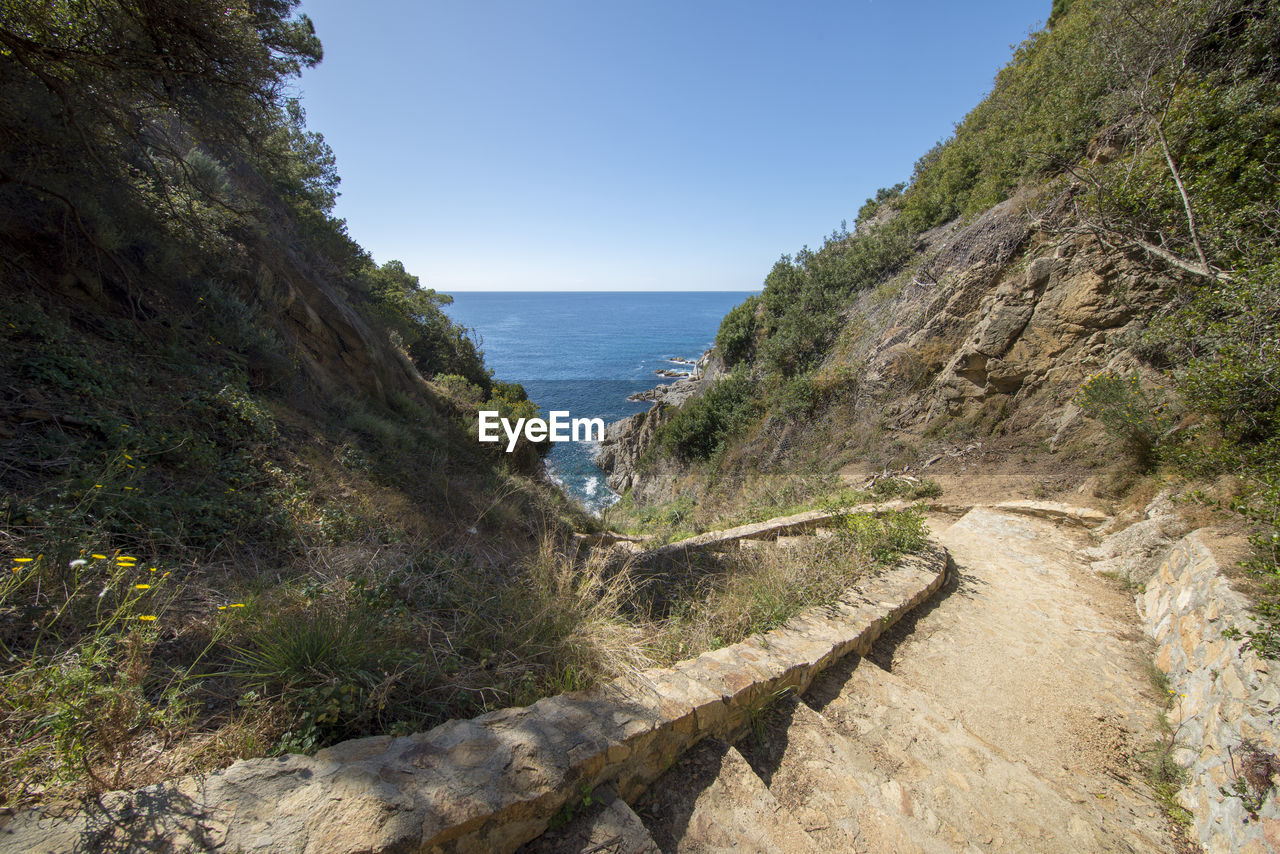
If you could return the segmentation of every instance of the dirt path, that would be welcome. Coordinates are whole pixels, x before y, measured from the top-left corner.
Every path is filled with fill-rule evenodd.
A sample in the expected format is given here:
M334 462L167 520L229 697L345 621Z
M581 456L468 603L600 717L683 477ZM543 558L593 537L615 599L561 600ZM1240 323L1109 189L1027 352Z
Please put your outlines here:
M1147 677L1147 655L1128 596L1094 575L1076 553L1089 544L1083 529L977 507L958 521L939 515L929 520L959 568L941 594L879 641L870 658L849 657L824 673L802 698L781 702L761 732L734 745L705 741L655 784L635 808L646 834L611 851L1091 852L1170 852L1178 846L1131 756L1154 739L1161 703Z

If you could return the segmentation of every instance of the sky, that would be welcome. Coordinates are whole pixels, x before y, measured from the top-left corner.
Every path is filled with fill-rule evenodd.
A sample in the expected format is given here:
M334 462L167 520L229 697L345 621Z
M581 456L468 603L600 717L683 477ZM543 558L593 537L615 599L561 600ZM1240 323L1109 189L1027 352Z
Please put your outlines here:
M1013 49L1047 17L1051 0L869 0L776 2L704 0L302 0L324 46L324 61L295 83L313 129L335 150L342 182L336 213L379 264L395 258L438 291L511 290L756 290L780 255L819 244L880 187L909 179L914 162L981 100Z

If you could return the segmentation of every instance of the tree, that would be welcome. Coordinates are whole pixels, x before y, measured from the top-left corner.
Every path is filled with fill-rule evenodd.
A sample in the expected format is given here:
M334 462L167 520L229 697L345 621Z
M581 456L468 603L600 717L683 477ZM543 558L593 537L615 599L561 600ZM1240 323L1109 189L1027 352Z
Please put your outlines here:
M0 4L0 190L0 208L29 223L43 206L50 203L67 213L68 236L82 239L97 255L110 257L123 275L120 219L183 222L186 228L203 233L221 217L243 212L249 201L237 198L232 173L247 164L268 172L280 170L287 157L269 141L289 116L282 98L284 81L320 59L322 50L307 17L290 18L297 0L185 0L175 3L152 0L3 0Z

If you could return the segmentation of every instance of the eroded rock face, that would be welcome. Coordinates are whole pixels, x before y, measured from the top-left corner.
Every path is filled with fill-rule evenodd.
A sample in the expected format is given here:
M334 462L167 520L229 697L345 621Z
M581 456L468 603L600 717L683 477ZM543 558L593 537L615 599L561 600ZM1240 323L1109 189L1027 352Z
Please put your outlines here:
M407 391L421 388L422 380L417 371L389 342L376 335L351 304L342 288L285 247L262 250L263 261L256 275L258 297L266 308L276 313L278 333L294 342L293 352L309 378L326 398L337 398L347 394L368 395L381 400L390 390Z
M1085 556L1093 562L1094 569L1135 585L1144 584L1156 574L1177 540L1190 531L1190 527L1177 512L1177 508L1166 490L1157 496L1137 519L1117 517L1116 522L1128 525L1113 531L1103 527L1099 532L1105 536L1098 545L1086 551Z
M1067 397L1090 373L1123 352L1117 344L1127 326L1158 303L1162 286L1134 266L1118 263L1091 245L1066 241L1038 246L1023 273L1011 268L992 278L974 270L960 273L960 280L989 278L989 286L973 311L952 300L912 337L918 347L948 329L968 329L955 355L933 383L934 413L960 414L968 407L997 395L1007 395L1015 407L1026 403L1035 391Z
M1012 199L993 208L967 226L945 225L922 235L918 249L922 260L912 275L903 275L884 289L861 293L848 307L841 354L829 356L829 367L858 370L857 411L878 419L888 428L924 431L947 420L984 416L1005 419L1023 442L1055 450L1078 435L1087 423L1071 400L1088 376L1103 370L1144 371L1142 364L1127 348L1167 296L1171 281L1153 274L1138 261L1107 251L1088 237L1043 231L1041 221L1030 219L1023 204ZM608 462L615 465L614 489L632 489L637 503L672 497L674 480L683 473L660 461L640 475L630 464L652 445L652 431L671 414L654 412L615 430ZM790 446L802 445L807 422L773 418L754 438L752 451L762 470L785 466Z
M656 442L658 429L671 418L675 411L673 407L663 402L655 402L649 410L609 424L594 461L600 468L609 473L608 483L613 490L620 493L637 486L640 480L638 466L640 460Z

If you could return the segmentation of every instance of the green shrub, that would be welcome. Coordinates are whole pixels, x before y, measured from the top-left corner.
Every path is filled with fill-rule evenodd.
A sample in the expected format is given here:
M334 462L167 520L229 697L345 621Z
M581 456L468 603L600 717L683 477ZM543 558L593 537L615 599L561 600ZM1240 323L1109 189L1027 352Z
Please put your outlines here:
M709 458L723 447L729 439L744 429L755 419L759 411L759 404L755 396L752 382L743 370L737 370L713 384L703 395L688 400L659 431L659 441L664 448L687 459L704 460Z
M890 187L883 187L878 189L873 197L868 197L858 212L856 220L856 227L859 228L876 214L885 203L901 196L906 186L905 182L900 182Z
M834 527L839 538L851 544L858 552L879 563L887 563L906 553L922 547L927 540L928 531L923 512L914 508L899 511L888 511L877 514L867 513L847 513L836 518Z
M760 318L755 322L761 341L757 346L759 363L770 373L788 377L809 371L821 361L845 321L842 310L855 293L872 288L903 264L913 251L914 237L901 222L892 221L863 233L835 232L817 252L806 247L793 257L783 256L768 274L760 297Z
M1054 27L1034 33L1018 47L1009 63L998 72L991 93L958 124L954 136L931 149L917 162L909 189L897 203L913 229L924 230L964 214L979 212L1007 198L1022 180L1049 176L1083 157L1089 142L1101 128L1119 117L1120 110L1110 96L1118 75L1108 53L1115 41L1104 36L1113 5L1103 0L1074 2L1069 15L1057 14Z
M466 409L475 410L480 409L485 399L485 392L481 387L462 376L457 374L437 374L434 379L435 383L441 386L449 397Z
M732 367L749 358L754 348L755 340L755 321L759 300L758 296L751 296L729 311L723 319L718 330L715 341L717 349L726 366Z
M449 319L441 308L452 303L452 297L420 286L418 277L408 273L401 262L392 260L378 267L370 263L358 272L357 281L359 287L369 300L376 315L398 335L401 342L423 375L452 374L461 375L487 392L493 380L483 363L483 356L472 333Z
M1156 463L1158 443L1172 427L1172 420L1161 387L1151 390L1143 388L1137 374L1121 375L1105 371L1093 376L1082 386L1074 401L1089 417L1099 421L1108 434L1118 441L1123 451L1143 470L1149 470Z
M818 402L818 393L812 374L804 374L783 382L771 400L772 408L777 414L785 418L794 419L806 417L812 414Z

